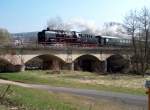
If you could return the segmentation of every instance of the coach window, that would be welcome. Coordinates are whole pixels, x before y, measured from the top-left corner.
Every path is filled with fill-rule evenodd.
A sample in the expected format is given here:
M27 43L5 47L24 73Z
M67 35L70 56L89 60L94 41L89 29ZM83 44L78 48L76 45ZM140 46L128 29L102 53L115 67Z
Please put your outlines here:
M108 40L110 39L106 38L106 42L110 41Z

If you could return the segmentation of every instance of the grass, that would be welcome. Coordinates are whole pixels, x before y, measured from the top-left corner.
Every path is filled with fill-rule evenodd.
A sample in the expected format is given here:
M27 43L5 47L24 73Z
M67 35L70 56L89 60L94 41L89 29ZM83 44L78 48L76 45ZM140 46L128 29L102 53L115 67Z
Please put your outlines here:
M51 71L24 71L26 72L14 73L2 73L0 74L0 78L10 80L27 83L43 84L47 84L53 86L69 87L78 88L90 89L101 90L126 93L132 94L145 95L144 81L150 77L144 78L140 76L122 75L115 76L109 75L98 75L93 73L85 72L80 72L74 71L76 72L68 71L62 71L61 74L51 74Z
M120 101L118 102L111 100L105 100L103 99L99 100L95 100L91 98L78 96L68 94L56 93L50 92L34 89L30 89L17 86L11 86L11 91L13 92L8 93L5 97L10 104L9 106L7 105L0 105L0 110L11 110L7 108L17 108L14 110L101 110L110 110L111 107L111 110L142 110L142 107L140 107L132 105L128 105L121 102ZM4 85L0 87L0 93L2 93L6 87L6 85Z
M11 110L9 108L4 105L0 105L0 110Z
M63 101L63 97L61 100L60 97L62 95L51 93L49 93L45 91L40 90L30 89L25 88L16 86L12 86L11 89L13 92L10 94L9 94L5 97L8 101L10 104L10 106L14 106L18 108L20 110L20 109L22 110L26 109L24 110L78 110L76 109L81 110L82 110L82 107L80 106L81 109L78 109L78 107L75 106L71 103L67 102L67 100ZM0 89L2 92L4 87L4 86L3 85ZM59 97L59 101L58 99ZM64 96L65 98L65 95ZM68 96L69 98L69 95ZM84 107L83 109L84 110Z

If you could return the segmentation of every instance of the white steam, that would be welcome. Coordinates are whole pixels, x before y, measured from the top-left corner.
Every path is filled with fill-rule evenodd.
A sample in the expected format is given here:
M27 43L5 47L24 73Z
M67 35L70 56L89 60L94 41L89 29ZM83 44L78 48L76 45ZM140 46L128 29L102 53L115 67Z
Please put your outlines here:
M58 17L50 19L47 23L47 25L50 29L63 30L67 30L67 31L69 30L81 32L90 34L101 35L118 36L125 36L126 34L126 32L124 26L120 23L112 22L104 23L104 25L100 27L101 26L98 26L96 22L92 20L88 20L81 18L71 18L70 20L64 21L59 17Z
M92 34L100 34L101 30L100 27L97 26L95 21L91 20L86 20L82 18L74 18L69 21L72 22L73 28L78 31L87 33Z

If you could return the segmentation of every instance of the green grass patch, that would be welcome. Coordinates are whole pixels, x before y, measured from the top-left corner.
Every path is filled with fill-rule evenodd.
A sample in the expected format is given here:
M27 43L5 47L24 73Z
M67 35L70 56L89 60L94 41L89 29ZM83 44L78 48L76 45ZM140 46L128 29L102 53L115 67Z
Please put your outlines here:
M143 108L138 106L133 105L125 104L120 101L117 102L113 100L107 100L103 99L97 100L92 98L74 95L60 93L56 93L44 91L42 90L25 88L17 86L13 86L11 85L9 92L6 94L3 100L8 103L6 106L4 102L2 106L0 103L0 110L41 110L101 110L109 110L111 107L111 110L130 110L128 109L136 110L140 110ZM1 85L0 88L0 94L2 94L5 90L8 87L5 85ZM9 106L7 105L9 104Z
M4 100L7 100L10 105L10 109L13 106L19 110L84 110L88 109L85 107L85 108L81 106L79 107L75 105L74 104L69 102L69 100L64 100L62 96L62 95L51 93L44 91L35 89L31 89L15 86L11 86L11 90L12 92L6 95ZM1 92L3 92L6 87L7 86L1 86L0 91ZM63 97L69 97L69 95L67 95ZM6 106L1 106L4 107ZM4 110L6 110L5 108Z
M10 110L10 108L5 106L6 105L0 105L0 110Z
M138 76L118 76L121 77L117 80L114 80L111 75L106 76L98 75L93 73L85 72L78 72L64 71L63 70L61 74L46 74L50 72L48 71L24 71L26 72L14 73L2 73L0 74L0 78L9 80L21 82L28 83L41 84L45 84L53 86L69 87L78 88L90 89L101 90L117 92L127 93L132 94L145 95L145 89L140 87L138 88L126 87L126 83L130 82L132 84L133 82L133 86L136 86L134 81L138 80L141 81L136 83L142 83L140 82L145 80L144 79ZM103 84L95 83L86 83L84 82L88 80L89 81L101 81L105 82ZM107 85L108 82L113 84L110 85ZM122 86L118 85L116 85L120 83L122 83Z

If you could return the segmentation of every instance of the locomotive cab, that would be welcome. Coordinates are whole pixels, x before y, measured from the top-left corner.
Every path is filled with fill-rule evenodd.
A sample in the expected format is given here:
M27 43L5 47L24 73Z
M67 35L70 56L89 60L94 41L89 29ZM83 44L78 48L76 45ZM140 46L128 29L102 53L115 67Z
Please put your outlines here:
M38 43L41 44L45 42L45 32L43 30L42 32L38 32Z
M95 36L97 39L99 47L100 46L106 45L107 40L106 42L106 40L107 39L101 36Z

